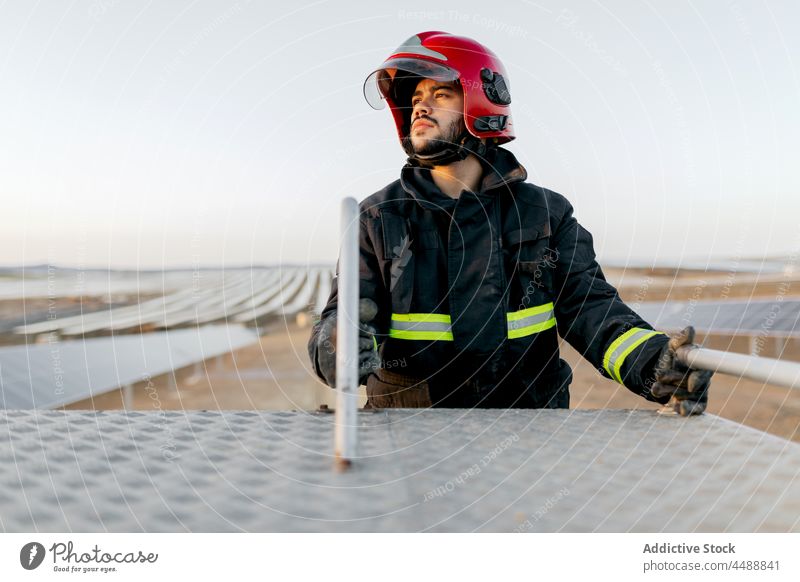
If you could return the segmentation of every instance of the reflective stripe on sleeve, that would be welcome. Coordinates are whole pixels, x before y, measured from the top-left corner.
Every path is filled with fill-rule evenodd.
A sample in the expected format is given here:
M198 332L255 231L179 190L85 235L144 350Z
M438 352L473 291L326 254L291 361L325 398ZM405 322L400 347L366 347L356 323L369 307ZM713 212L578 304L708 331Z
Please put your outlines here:
M610 376L619 383L623 384L621 377L621 370L626 358L634 349L647 340L656 335L663 335L663 333L643 328L632 328L618 337L608 348L605 353L603 361L603 367Z
M556 323L553 302L547 304L533 307L507 314L508 337L512 339L524 337L555 327Z
M413 340L428 340L453 341L450 316L445 314L426 314L422 313L398 314L393 313L391 318L390 337L398 339Z

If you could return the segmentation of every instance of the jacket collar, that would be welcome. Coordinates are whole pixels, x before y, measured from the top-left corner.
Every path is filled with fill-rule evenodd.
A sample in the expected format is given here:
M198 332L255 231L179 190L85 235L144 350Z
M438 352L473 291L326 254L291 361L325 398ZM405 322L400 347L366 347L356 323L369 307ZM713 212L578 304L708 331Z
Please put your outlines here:
M490 191L519 182L527 180L527 172L510 151L498 147L493 149L483 162L484 172L479 192L475 193L480 197L490 195ZM433 209L448 209L453 207L457 201L441 192L433 181L430 170L408 163L402 168L400 181L404 190L424 208Z

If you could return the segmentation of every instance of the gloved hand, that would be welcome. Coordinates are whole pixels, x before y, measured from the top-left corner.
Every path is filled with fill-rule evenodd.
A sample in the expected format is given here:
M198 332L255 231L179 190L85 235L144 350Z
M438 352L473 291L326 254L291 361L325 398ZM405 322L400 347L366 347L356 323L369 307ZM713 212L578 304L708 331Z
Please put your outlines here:
M713 372L709 371L692 369L678 361L676 354L678 347L694 343L695 331L692 326L688 326L678 333L671 335L668 343L663 350L655 370L655 382L652 387L651 391L654 396L659 397L672 395L668 405L673 407L676 412L683 416L702 414L706 408L710 383Z
M368 323L377 315L378 308L374 301L368 298L364 298L359 301L359 330L358 355L359 383L364 384L367 377L379 367L381 360L377 350L376 329ZM320 370L329 386L335 387L336 377L337 312L335 311L328 316L323 324L318 337L318 361Z

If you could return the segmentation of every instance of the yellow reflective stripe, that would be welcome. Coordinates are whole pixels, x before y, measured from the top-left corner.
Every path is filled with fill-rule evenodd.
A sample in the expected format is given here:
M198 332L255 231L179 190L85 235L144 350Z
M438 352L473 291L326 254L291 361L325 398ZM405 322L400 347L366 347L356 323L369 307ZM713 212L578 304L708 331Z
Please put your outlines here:
M629 354L637 347L647 340L656 335L663 335L663 333L643 328L632 328L618 337L608 348L604 355L603 366L610 376L619 383L624 385L621 378L621 371L623 363Z
M554 307L552 302L546 304L532 307L515 312L509 313L507 315L508 321L514 321L545 312L553 310Z
M421 322L425 323L429 322L444 323L451 324L451 319L448 314L426 313L420 313L398 314L392 313L392 321L407 322Z
M453 337L452 332L438 331L412 331L406 330L390 329L390 337L397 339L412 340L453 341Z
M546 304L525 309L507 314L508 338L513 339L524 337L550 329L556 325L556 320L554 314L554 307L552 302Z
M508 330L508 336L510 339L514 339L523 337L544 331L553 327L556 325L556 320L554 316L546 321L514 330Z
M391 318L392 322L389 332L389 336L397 339L433 341L453 341L450 316L446 314L427 313L393 314Z
M389 336L398 339L412 340L443 341L453 341L450 315L445 314L423 313L397 314L393 313L391 317L392 323L389 332ZM556 326L553 302L506 314L509 338L514 339L524 337L541 332Z

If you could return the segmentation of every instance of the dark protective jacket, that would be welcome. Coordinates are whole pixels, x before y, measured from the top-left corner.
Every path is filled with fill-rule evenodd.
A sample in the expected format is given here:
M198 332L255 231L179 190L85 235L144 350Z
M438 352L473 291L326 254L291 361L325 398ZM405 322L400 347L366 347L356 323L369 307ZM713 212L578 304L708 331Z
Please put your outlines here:
M360 294L375 301L380 311L374 322L383 366L367 380L367 388L387 393L412 385L424 385L434 406L477 407L568 408L571 369L559 356L559 335L604 374L651 401L663 402L650 394L655 364L668 338L654 330L621 301L615 288L607 282L595 258L591 234L574 219L571 204L560 194L526 182L527 173L510 152L498 147L485 167L480 192L463 191L457 200L444 195L435 185L428 169L406 164L400 178L360 204ZM335 279L331 295L309 342L309 354L319 377L317 343L321 322L337 308L337 288Z

